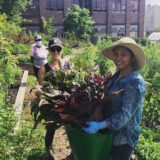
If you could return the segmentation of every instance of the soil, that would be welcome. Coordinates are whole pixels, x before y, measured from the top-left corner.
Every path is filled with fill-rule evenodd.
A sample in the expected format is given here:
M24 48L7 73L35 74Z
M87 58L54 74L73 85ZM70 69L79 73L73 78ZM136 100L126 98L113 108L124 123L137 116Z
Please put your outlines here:
M16 83L11 85L8 89L8 94L6 98L7 99L9 99L8 103L7 101L8 106L12 106L15 102L18 91L20 85L21 79L21 77L16 77Z
M17 65L23 70L28 70L29 72L29 74L34 75L33 64L29 63L25 63L21 62L18 64Z

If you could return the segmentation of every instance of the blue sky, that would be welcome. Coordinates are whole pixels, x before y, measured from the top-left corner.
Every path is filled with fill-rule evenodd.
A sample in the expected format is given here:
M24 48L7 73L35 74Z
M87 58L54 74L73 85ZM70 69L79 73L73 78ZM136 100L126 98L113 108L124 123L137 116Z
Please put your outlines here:
M160 0L146 0L146 4L152 4L152 5L156 4L160 5Z

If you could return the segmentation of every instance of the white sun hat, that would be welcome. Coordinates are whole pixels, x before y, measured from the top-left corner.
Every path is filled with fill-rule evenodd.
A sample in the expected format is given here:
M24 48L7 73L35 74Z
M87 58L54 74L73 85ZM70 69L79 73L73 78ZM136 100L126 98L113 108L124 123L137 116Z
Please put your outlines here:
M105 49L102 50L102 54L108 58L113 61L114 55L114 51L113 53L114 48L119 46L123 46L131 50L135 58L135 63L138 70L142 69L145 63L145 57L144 52L137 44L132 38L126 37L121 38L116 44L115 44L105 48Z

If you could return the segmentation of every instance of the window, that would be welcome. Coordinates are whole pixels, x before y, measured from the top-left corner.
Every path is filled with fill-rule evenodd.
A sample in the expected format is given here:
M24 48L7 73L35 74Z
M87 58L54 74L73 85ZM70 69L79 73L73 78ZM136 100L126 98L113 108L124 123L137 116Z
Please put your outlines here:
M138 26L133 24L131 25L130 26L130 36L133 37L137 37L138 27Z
M113 0L112 3L112 12L119 13L125 13L126 4L126 0Z
M139 0L131 0L131 13L138 13Z
M92 4L93 2L93 10L106 10L106 0L93 0Z
M82 7L87 8L88 8L89 4L89 0L72 0L71 2L70 0L71 6L72 8L74 4L79 5Z
M80 5L82 6L80 7L89 8L89 0L81 0Z
M71 8L73 8L73 5L79 5L79 0L71 0L70 3Z
M63 10L64 7L62 6L64 6L63 1L64 0L46 0L46 9L48 10L52 10L50 11L55 10Z
M125 36L125 25L112 25L112 35L115 36Z
M51 4L51 0L46 0L46 9L49 10L50 10Z

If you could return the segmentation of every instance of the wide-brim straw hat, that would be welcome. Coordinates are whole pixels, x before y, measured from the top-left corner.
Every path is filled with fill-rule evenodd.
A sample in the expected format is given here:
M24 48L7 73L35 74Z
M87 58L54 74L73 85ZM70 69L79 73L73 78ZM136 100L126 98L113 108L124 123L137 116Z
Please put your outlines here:
M127 47L127 48L131 50L135 58L135 64L138 70L142 69L145 63L145 56L144 52L137 44L132 38L126 37L121 38L116 44L115 44L105 48L106 49L102 50L102 54L108 58L113 61L114 55L113 49L116 47L121 46Z

